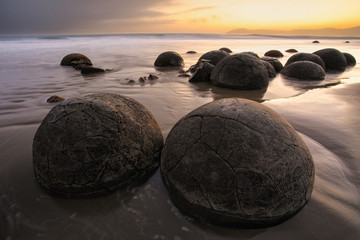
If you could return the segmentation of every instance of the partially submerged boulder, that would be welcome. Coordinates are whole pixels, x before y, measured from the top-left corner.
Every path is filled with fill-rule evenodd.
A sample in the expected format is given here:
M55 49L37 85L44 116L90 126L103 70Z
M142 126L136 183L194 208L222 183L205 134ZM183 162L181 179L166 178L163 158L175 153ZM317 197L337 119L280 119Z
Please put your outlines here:
M262 60L269 62L271 65L272 63L272 65L277 73L281 71L283 69L283 65L282 64L277 58L269 57L261 57L261 61Z
M325 65L326 72L342 72L346 70L347 64L346 59L343 53L336 49L332 48L326 48L315 52L313 53L317 55L324 61Z
M253 56L257 58L259 58L258 54L254 53L256 52L249 51L247 52L243 52L241 53L245 53Z
M159 127L153 115L141 104L130 98L114 94L95 94L80 98L69 99L54 107L45 118L36 132L33 143L33 166L36 179L41 187L51 195L62 197L86 197L102 195L118 189L139 183L155 171L159 164L161 152L163 147L163 138Z
M325 79L325 72L323 68L319 65L313 62L309 61L297 61L287 65L282 69L281 74L292 78L306 80L321 80Z
M270 50L268 51L263 55L269 57L273 57L280 58L284 56L279 50Z
M92 66L92 63L88 57L82 54L78 53L72 53L70 54L69 54L64 57L63 58L60 64L62 66L71 66L75 67L77 65L82 64Z
M184 65L184 61L182 57L176 52L172 51L167 51L160 54L155 61L154 64L157 67L183 67Z
M166 140L161 159L161 172L164 183L174 204L186 214L198 219L220 225L248 228L256 228L272 226L288 219L301 210L308 201L312 192L315 175L315 169L311 154L302 139L288 122L278 114L264 105L244 99L222 99L202 106L191 112L176 123L170 132Z
M356 60L354 56L348 53L344 53L346 52L343 53L345 58L347 62L347 66L350 67L355 66L356 64Z
M248 54L244 53L240 53L229 56L223 59L215 66L213 70L210 78L212 83L217 86L235 89L250 90L258 90L267 88L269 80L268 73L266 68L259 59Z
M230 55L228 52L221 50L212 50L202 55L199 59L199 61L204 60L208 60L210 64L214 65L214 66L222 59Z
M310 61L319 64L325 71L325 64L324 62L318 55L310 53L297 53L289 58L285 65L286 66L294 62L299 61Z

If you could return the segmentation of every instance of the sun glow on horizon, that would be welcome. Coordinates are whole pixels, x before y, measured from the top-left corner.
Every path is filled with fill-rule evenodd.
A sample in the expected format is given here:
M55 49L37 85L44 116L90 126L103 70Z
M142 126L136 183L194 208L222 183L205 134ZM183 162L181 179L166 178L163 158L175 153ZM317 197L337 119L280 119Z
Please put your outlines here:
M163 14L155 19L159 19L157 29L167 32L187 32L210 33L217 33L226 32L237 28L287 30L296 29L341 28L355 27L360 25L360 15L358 11L360 4L359 0L337 0L329 2L328 0L319 0L315 1L311 0L294 1L288 0L257 0L249 1L245 0L239 1L225 1L221 2L214 0L197 0L190 3L181 2L181 5L176 1L169 6L157 7L150 10L161 12Z

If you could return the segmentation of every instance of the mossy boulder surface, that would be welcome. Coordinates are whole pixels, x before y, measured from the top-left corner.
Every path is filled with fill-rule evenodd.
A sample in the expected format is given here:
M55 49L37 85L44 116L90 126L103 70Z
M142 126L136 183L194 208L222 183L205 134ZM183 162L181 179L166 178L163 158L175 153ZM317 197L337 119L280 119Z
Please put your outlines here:
M168 135L164 147L161 160L161 172L164 183L174 204L186 214L198 219L220 225L248 228L258 228L272 226L288 219L302 209L309 199L313 188L315 167L310 152L301 138L287 121L271 109L261 104L243 99L223 99L202 106L194 110L177 122Z
M214 68L211 75L210 79L213 84L217 86L235 89L252 90L258 90L267 88L269 81L268 73L266 67L262 64L261 60L249 54L245 53L240 53L229 56L221 60Z
M54 107L45 118L36 132L33 142L33 164L35 176L39 184L45 191L54 196L74 198L88 197L106 194L120 188L138 184L155 171L160 162L160 157L163 145L163 138L159 127L153 115L141 104L130 98L114 94L95 94L80 98L71 98Z
M321 80L325 79L325 74L326 76L324 69L319 65L313 62L309 61L297 61L287 65L282 69L281 74L292 78L304 80Z

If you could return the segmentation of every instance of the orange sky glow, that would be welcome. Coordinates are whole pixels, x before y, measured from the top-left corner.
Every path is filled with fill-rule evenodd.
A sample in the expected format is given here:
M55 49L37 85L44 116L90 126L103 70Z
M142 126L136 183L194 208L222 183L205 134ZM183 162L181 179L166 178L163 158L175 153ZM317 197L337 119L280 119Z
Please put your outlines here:
M277 30L334 28L348 28L360 26L360 0L354 0L231 0L194 0L190 1L178 0L106 0L102 1L94 0L68 0L56 1L34 0L1 0L0 5L0 34L15 34L19 33L42 34L62 34L147 33L225 33L237 28Z

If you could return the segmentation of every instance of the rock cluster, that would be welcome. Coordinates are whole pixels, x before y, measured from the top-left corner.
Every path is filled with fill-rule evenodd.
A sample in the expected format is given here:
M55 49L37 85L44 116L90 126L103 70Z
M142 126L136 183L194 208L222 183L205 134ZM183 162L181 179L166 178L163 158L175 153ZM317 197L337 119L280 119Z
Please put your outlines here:
M313 188L315 167L310 152L300 137L287 121L275 112L259 103L242 99L225 99L206 104L191 112L176 123L170 132L165 143L161 159L161 172L164 183L174 204L186 214L199 219L221 225L256 228L275 225L291 217L303 208L309 199Z
M95 94L80 98L71 98L54 107L45 118L36 132L33 143L33 165L36 179L42 188L47 192L55 196L64 197L85 197L101 195L140 182L150 175L158 167L163 146L163 139L161 131L153 115L141 104L130 98L114 94Z

